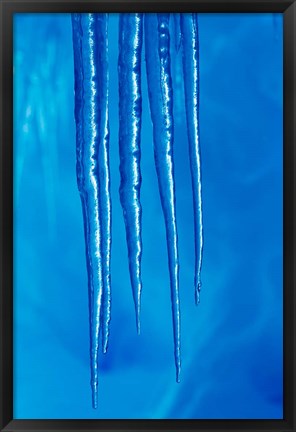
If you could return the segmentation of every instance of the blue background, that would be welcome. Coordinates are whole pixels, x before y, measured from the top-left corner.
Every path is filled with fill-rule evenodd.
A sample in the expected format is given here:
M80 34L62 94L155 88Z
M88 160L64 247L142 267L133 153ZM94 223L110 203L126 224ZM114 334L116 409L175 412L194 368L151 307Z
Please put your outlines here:
M124 224L119 199L118 100L117 64L118 15L110 16L109 50L110 58L110 149L113 215L112 278L112 313L111 336L108 353L100 356L99 409L91 409L87 277L81 204L76 184L73 61L71 20L69 15L18 14L14 21L14 418L56 419L63 418L164 418L233 419L282 418L283 409L282 378L283 373L282 192L283 79L282 74L282 14L200 14L200 123L204 216L204 254L201 301L197 308L194 304L193 273L194 267L193 212L182 82L181 51L177 55L172 41L172 61L175 102L175 160L178 228L179 232L182 351L181 384L175 382L169 279L164 225L153 158L152 132L148 101L144 55L142 72L143 102L142 157L143 259L142 334L137 336L128 268Z

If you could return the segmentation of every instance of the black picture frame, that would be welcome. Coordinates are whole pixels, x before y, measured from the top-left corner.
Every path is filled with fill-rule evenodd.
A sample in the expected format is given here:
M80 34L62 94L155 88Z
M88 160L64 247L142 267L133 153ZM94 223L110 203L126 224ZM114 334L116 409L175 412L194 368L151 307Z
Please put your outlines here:
M18 0L0 0L0 11L1 52L0 59L0 201L0 271L1 279L0 305L1 309L0 318L1 334L0 345L1 350L0 365L0 429L5 432L20 431L110 431L172 431L176 430L189 431L195 430L202 431L296 431L295 388L296 381L295 364L296 335L295 328L296 307L295 286L295 247L296 241L294 225L295 209L295 191L296 165L295 155L296 119L295 115L296 87L295 49L296 45L296 2L289 0L250 0L246 1L232 0L222 1L216 0L149 0L138 2L134 0L85 1L79 0L46 0L40 1ZM251 12L281 12L284 16L284 201L283 205L284 215L284 396L284 420L33 420L13 420L13 413L13 84L12 72L13 68L13 14L19 12L101 12L113 12Z

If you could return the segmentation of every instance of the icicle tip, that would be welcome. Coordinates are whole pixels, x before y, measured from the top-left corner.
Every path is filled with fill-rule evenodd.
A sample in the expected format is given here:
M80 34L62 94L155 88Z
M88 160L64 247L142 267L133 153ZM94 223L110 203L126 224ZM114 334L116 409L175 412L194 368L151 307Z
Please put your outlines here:
M140 301L139 301L136 308L136 321L137 333L139 336L141 332L141 328L140 313Z
M97 409L98 405L98 392L97 388L93 388L92 393L92 405L93 409Z
M199 281L196 283L195 296L195 305L198 306L200 302L200 298L201 284L202 286L201 281Z
M108 341L105 341L103 345L103 354L106 354L107 353L108 345Z
M176 373L176 382L179 383L181 382L180 377L181 370L180 365L178 368L177 366Z

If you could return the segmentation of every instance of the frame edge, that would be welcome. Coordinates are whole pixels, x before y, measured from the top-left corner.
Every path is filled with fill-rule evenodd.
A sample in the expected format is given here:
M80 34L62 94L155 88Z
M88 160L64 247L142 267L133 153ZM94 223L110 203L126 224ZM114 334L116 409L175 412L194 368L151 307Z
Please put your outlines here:
M296 266L296 256L295 252L296 238L295 226L296 204L295 200L296 188L296 177L295 173L296 163L295 140L296 111L295 107L296 101L296 69L295 65L296 59L296 3L294 2L286 10L284 14L284 90L284 156L283 160L285 169L284 176L284 259L284 349L284 417L288 422L292 431L296 430L295 418L296 406L295 396L296 392L296 334L295 330L296 320L295 272ZM287 292L289 291L289 298Z
M12 340L13 334L13 310L12 306L13 294L12 289L8 288L12 286L13 243L12 238L12 164L12 111L11 88L6 84L12 82L12 78L10 74L12 70L12 37L9 32L9 21L7 11L7 4L0 1L0 135L1 139L0 152L0 275L1 279L0 294L1 322L0 345L1 352L0 357L1 378L0 395L0 427L1 429L11 421L13 417L13 344ZM4 61L9 58L8 62Z
M13 416L12 406L13 394L12 366L13 362L12 329L12 293L5 292L4 287L12 281L12 266L9 265L9 261L12 257L12 230L11 223L13 214L12 209L12 184L10 185L12 170L10 166L5 167L4 161L11 156L9 147L12 136L8 130L10 125L9 121L9 114L12 119L12 101L8 98L10 89L3 86L7 79L9 64L4 65L4 53L11 55L11 67L12 65L12 43L4 44L4 36L9 25L5 13L8 2L0 0L0 131L1 135L0 160L0 270L1 277L0 300L1 314L0 318L1 330L0 346L1 350L0 359L1 376L0 397L0 430L7 431L27 431L31 429L21 426L22 421L12 420ZM296 20L296 3L294 2L288 6L284 14L287 26L284 25L285 54L284 59L284 82L290 83L284 87L285 104L284 109L284 122L285 144L290 149L284 155L286 166L289 166L289 177L285 176L285 180L289 185L289 193L284 199L285 208L289 210L285 215L285 226L289 226L289 233L284 233L284 239L291 237L289 241L289 249L285 244L285 255L288 250L289 259L287 264L292 278L289 283L293 292L292 302L285 297L284 301L285 307L284 321L286 330L288 325L292 328L290 337L284 342L290 344L290 359L285 358L284 364L292 374L289 381L285 378L284 382L288 387L291 399L291 403L287 411L287 422L282 430L289 431L295 431L296 424L295 420L296 406L295 402L296 386L296 372L295 368L296 350L296 333L295 329L296 315L295 277L296 261L296 255L294 249L296 242L296 233L294 227L294 215L296 215L296 200L291 202L291 196L295 197L296 187L296 176L293 171L296 166L295 138L296 112L295 106L296 96L295 74ZM66 419L62 429L50 429L46 427L44 430L74 431ZM7 266L10 275L4 277L3 270ZM289 32L288 44L286 40L286 32ZM11 0L11 6L18 1ZM96 430L94 429L82 428L82 430ZM289 3L279 1L278 4ZM7 113L3 111L7 105ZM39 423L47 424L46 420ZM129 429L124 427L120 431ZM18 3L27 3L23 0ZM286 321L287 316L291 321ZM286 202L290 198L290 203ZM12 156L10 161L12 165Z

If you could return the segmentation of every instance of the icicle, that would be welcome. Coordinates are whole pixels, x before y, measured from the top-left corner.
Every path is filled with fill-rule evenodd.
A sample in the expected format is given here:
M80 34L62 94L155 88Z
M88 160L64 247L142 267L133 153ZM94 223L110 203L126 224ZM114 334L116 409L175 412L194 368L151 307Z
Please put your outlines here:
M111 276L110 272L111 252L111 206L110 183L109 152L109 129L108 106L108 92L109 83L108 60L108 43L107 39L108 27L108 14L100 14L98 13L94 15L96 20L96 39L97 45L96 56L97 82L99 121L99 136L98 157L100 168L99 173L100 193L99 197L101 229L102 233L101 251L103 263L102 267L103 273L103 301L102 320L103 352L106 353L108 344L110 320L111 318Z
M179 280L178 245L176 219L173 156L173 140L174 136L173 113L173 99L172 82L170 68L170 55L169 48L170 44L169 31L169 14L147 14L145 17L145 41L147 76L150 108L153 125L154 149L154 154L161 200L165 221L169 262L174 339L175 349L176 379L178 383L180 379L181 360L180 349L180 315L179 292Z
M108 208L101 207L106 191L105 186L108 182L104 183L101 179L109 179L109 174L105 173L108 160L105 156L108 147L107 106L107 90L102 89L106 84L106 63L101 70L100 59L105 61L105 53L98 54L103 47L98 47L98 39L106 30L106 15L82 14L73 14L72 18L75 74L75 109L76 131L77 181L82 203L85 237L88 278L89 294L90 336L91 380L93 407L97 408L98 388L98 361L100 325L104 279L106 275L105 260L101 252L106 246L106 238L110 237L110 231L106 231L102 237L102 224L106 230L107 223L102 223L103 216L108 218Z
M181 39L180 20L180 15L179 13L175 13L173 14L174 20L174 27L175 45L175 50L178 52L180 48L181 44Z
M197 305L199 300L201 285L201 275L203 244L202 198L201 191L201 165L199 139L199 53L198 30L197 14L184 14L181 14L181 28L183 48L183 65L187 126L189 145L189 152L191 173L194 211L195 239L195 299Z
M142 246L141 230L142 210L140 202L141 175L140 166L141 148L140 150L142 105L141 86L141 57L143 30L143 14L131 14L125 13L120 15L119 30L119 57L118 62L119 84L119 138L121 182L120 187L120 199L124 215L129 261L129 268L136 314L137 331L140 333L140 306L142 285L141 276L141 268Z

